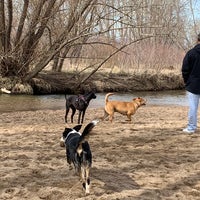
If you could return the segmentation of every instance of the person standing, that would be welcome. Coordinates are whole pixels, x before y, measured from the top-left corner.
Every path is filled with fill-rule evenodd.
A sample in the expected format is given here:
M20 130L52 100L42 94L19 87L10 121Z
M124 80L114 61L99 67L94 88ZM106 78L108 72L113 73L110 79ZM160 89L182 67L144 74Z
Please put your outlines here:
M198 34L197 39L197 44L191 49L187 52L183 60L182 67L182 75L185 86L187 93L189 105L188 118L188 122L187 127L183 129L183 132L189 133L193 133L196 131L197 127L197 119L199 102L200 94L200 34Z

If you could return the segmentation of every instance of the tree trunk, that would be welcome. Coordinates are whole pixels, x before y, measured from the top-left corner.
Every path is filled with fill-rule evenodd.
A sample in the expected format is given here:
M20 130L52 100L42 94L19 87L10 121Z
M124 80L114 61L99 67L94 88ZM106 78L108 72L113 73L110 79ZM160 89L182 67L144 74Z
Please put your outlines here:
M3 53L5 49L5 40L6 36L5 25L5 19L4 4L4 0L1 0L0 3L0 53Z
M58 65L59 61L59 53L55 55L53 59L53 62L52 71L56 72L57 70Z
M11 34L12 23L13 17L13 9L12 0L8 0L8 7L7 5L8 11L8 20L6 33L5 44L5 53L9 52L10 48L11 48L11 44L10 40Z
M24 0L23 8L20 18L17 30L16 37L14 43L15 46L19 45L20 39L21 38L24 25L25 20L26 20L28 8L29 2L29 0Z

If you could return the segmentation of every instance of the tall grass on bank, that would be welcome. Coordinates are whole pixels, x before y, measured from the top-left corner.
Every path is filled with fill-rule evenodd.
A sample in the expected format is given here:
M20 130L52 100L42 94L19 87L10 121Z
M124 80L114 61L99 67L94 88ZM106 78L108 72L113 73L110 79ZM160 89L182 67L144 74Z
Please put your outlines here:
M165 69L170 70L174 69L180 71L182 60L185 53L184 51L173 44L169 44L165 42L156 42L151 40L149 41L141 41L128 46L118 53L112 57L100 67L100 71L109 71L114 73L119 72L123 72L130 73L134 71L148 71L154 70L158 73L165 71ZM65 62L63 67L63 71L81 71L85 69L84 71L90 71L97 67L101 62L115 51L117 47L120 47L120 44L113 42L112 46L102 44L98 44L87 46L83 46L80 57L76 58L65 59ZM103 43L107 41L102 40Z

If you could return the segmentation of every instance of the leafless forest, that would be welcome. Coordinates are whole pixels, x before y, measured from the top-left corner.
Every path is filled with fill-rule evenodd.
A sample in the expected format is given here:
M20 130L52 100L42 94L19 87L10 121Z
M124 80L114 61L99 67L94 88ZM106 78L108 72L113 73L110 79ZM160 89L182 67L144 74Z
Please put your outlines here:
M198 1L194 0L185 1L181 0L140 0L136 1L130 0L27 0L20 1L16 0L0 0L0 71L1 79L5 77L14 80L14 84L28 82L37 76L42 70L46 69L56 72L68 72L72 70L78 73L86 72L90 73L89 77L98 71L134 73L141 70L145 71L154 70L158 73L164 69L174 70L179 69L185 52L195 43L195 37L199 30L200 22L198 18L200 10L197 5ZM82 83L88 76L81 79ZM1 88L5 81L1 81Z

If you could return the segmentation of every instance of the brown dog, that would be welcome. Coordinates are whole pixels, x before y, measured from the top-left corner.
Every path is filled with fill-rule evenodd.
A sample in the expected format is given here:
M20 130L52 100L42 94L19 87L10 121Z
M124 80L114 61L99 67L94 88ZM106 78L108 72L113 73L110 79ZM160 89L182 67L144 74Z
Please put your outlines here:
M131 115L135 114L136 111L140 106L145 105L146 105L146 100L140 97L135 98L130 102L111 101L108 101L108 98L109 96L115 94L113 93L107 93L105 97L105 108L104 112L105 112L103 119L103 120L107 117L109 116L109 119L111 123L114 117L114 112L117 112L128 117L128 121L131 121Z

